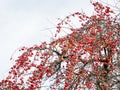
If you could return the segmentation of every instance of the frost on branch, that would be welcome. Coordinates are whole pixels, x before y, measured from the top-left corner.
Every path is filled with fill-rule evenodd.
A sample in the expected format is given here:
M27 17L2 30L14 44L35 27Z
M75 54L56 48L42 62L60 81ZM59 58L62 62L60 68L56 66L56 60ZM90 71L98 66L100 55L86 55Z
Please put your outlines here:
M55 35L55 37L66 27L67 29L71 31L71 33L66 35L67 36L62 37L50 42L49 44L45 42L44 42L39 46L35 46L28 48L22 48L23 53L18 58L15 62L17 63L10 69L8 77L0 82L0 90L39 90L45 88L43 89L58 90L81 90L85 89L92 90L119 90L120 88L120 25L119 18L115 16L114 12L107 6L103 6L101 3L97 2L91 2L94 7L95 13L95 14L91 16L87 16L85 13L81 12L76 12L68 16L63 20L60 21L57 26L57 31ZM77 18L79 24L78 28L74 28L71 24L71 18Z

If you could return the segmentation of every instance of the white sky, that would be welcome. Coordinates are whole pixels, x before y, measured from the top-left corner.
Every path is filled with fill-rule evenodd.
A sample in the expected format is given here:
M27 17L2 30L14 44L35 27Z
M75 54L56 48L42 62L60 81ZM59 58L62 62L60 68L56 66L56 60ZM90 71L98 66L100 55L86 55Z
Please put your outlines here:
M0 0L0 80L4 78L7 74L7 73L10 68L12 64L13 63L9 60L13 52L18 48L25 45L27 46L36 44L42 42L40 41L48 40L51 35L49 31L43 29L53 27L57 24L57 18L63 18L70 13L83 10L87 13L92 13L92 7L88 0Z

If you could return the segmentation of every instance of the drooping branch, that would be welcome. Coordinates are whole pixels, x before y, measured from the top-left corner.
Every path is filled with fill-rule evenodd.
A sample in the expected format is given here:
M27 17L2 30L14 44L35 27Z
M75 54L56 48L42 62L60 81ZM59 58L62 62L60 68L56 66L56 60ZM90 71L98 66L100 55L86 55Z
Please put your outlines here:
M62 27L66 26L71 32L72 33L65 35L67 36L62 37L50 42L49 44L45 42L41 43L39 46L35 45L35 46L29 48L25 48L25 47L20 49L23 53L18 57L15 64L11 69L7 78L0 83L0 89L29 90L33 90L40 89L44 87L45 87L52 90L54 89L59 90L57 89L68 90L79 90L83 89L102 90L109 90L115 87L119 90L119 76L120 64L119 66L120 60L120 23L116 17L113 17L113 12L108 6L104 6L98 2L92 2L92 6L93 5L95 10L95 14L91 16L88 16L84 13L76 12L72 14L67 16L64 20L61 20L61 22L57 24L57 31L55 35L56 38L59 33L64 29ZM71 18L77 18L80 26L78 28L71 26ZM51 83L47 83L47 87L46 85L46 81Z

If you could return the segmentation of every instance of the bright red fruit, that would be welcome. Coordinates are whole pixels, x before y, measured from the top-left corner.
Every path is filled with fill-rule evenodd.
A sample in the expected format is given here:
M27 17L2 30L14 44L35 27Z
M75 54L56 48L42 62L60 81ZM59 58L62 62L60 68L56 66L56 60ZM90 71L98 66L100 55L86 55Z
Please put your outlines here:
M57 29L55 35L56 38L60 32L64 30L65 26L71 33L50 42L49 44L45 42L38 46L34 46L29 48L24 47L19 50L23 52L18 58L15 62L16 62L14 66L11 69L9 73L8 77L0 82L0 90L41 90L42 88L46 88L46 90L85 90L120 90L120 22L120 18L114 15L112 10L107 6L103 6L101 3L97 2L91 2L94 7L95 13L95 14L91 16L87 16L85 13L81 12L76 12L68 16L63 20L62 20L56 25ZM78 24L79 26L77 28L71 25L71 23L74 18L78 20Z

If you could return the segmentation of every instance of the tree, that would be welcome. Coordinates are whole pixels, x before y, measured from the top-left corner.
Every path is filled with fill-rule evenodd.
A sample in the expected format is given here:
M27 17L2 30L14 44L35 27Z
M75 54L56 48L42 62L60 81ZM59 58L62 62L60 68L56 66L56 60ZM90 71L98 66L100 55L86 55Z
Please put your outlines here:
M57 30L55 36L55 37L65 28L71 31L71 33L66 35L66 36L58 38L54 40L49 43L43 42L42 44L33 46L28 48L27 47L23 47L19 50L24 53L21 54L15 62L17 62L13 66L9 72L9 73L8 77L0 82L0 90L39 90L44 87L51 90L119 90L120 88L120 23L119 19L120 20L119 16L118 16L107 6L103 6L101 3L97 2L91 2L91 3L94 7L94 11L95 11L94 15L90 16L88 16L84 13L78 12L76 12L68 16L57 24ZM76 29L71 25L71 21L73 18L77 18L79 25Z

